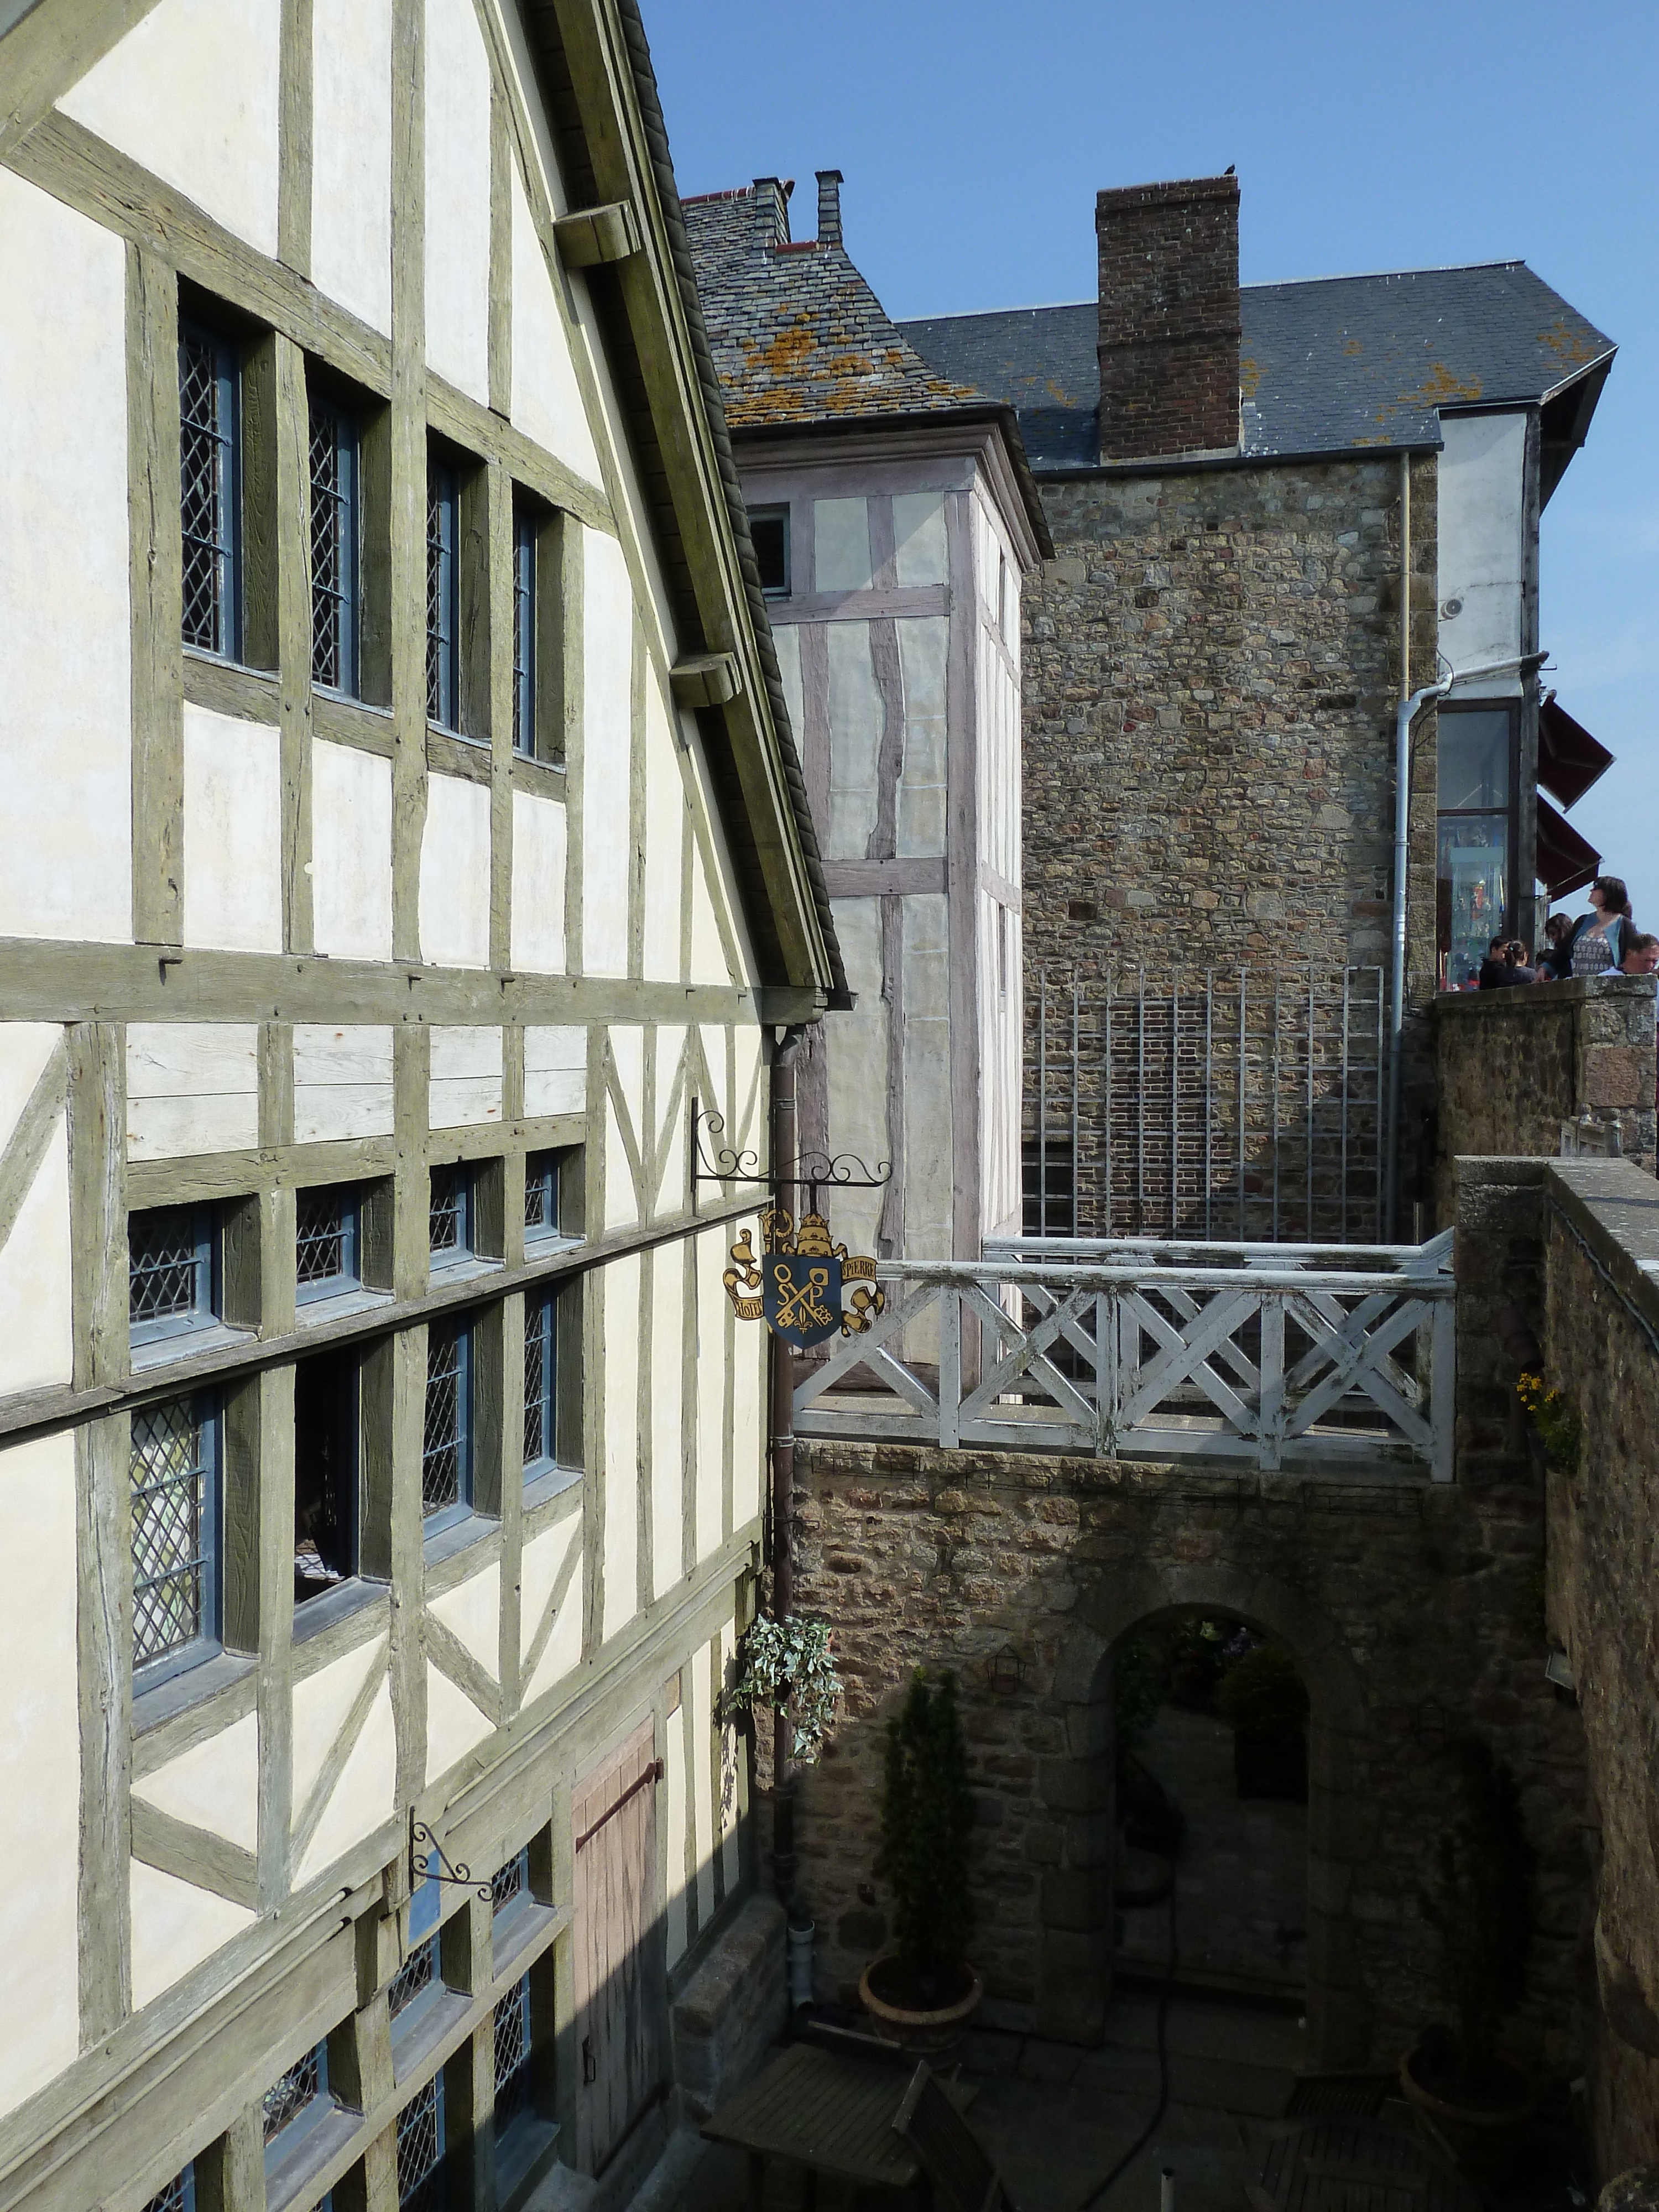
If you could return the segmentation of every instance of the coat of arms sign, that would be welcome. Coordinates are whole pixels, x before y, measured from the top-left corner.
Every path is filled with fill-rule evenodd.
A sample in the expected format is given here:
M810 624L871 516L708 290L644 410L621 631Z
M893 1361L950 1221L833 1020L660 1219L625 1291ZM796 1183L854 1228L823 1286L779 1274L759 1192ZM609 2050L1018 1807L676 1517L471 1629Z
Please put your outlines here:
M832 1243L826 1218L814 1210L803 1215L798 1228L787 1211L774 1206L759 1217L763 1251L758 1258L752 1249L752 1231L745 1226L730 1249L733 1266L724 1271L723 1284L739 1319L762 1319L778 1339L799 1349L807 1350L836 1334L848 1337L865 1331L885 1308L885 1294L875 1282L876 1261L869 1256L849 1256L845 1245Z

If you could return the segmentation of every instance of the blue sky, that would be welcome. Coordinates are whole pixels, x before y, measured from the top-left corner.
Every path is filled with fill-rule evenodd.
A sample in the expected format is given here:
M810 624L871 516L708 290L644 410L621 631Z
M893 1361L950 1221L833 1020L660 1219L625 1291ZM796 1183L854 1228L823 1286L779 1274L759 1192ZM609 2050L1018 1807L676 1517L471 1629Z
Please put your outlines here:
M985 0L844 0L835 10L741 0L642 0L682 192L743 185L759 173L796 177L796 233L815 230L815 168L842 168L846 244L896 318L1094 296L1093 197L1098 187L1238 168L1244 282L1522 258L1621 347L1589 438L1542 519L1542 632L1563 703L1619 757L1571 817L1632 885L1638 921L1659 928L1659 750L1653 738L1659 611L1659 10L1651 0L1407 2L1385 14L1343 6L1172 0L1150 9L1042 0L993 6Z

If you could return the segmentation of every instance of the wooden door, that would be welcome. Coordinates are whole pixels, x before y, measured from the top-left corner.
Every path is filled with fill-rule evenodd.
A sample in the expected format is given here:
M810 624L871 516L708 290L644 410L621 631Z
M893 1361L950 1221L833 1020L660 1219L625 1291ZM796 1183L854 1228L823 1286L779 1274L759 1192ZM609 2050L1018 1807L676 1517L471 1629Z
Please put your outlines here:
M573 1790L574 1959L579 2078L577 2098L577 2162L580 2171L598 2174L653 2099L661 2085L665 2041L659 2027L665 1998L660 1928L656 1899L656 1785L663 1769L655 1752L653 1723L647 1721L620 1750Z

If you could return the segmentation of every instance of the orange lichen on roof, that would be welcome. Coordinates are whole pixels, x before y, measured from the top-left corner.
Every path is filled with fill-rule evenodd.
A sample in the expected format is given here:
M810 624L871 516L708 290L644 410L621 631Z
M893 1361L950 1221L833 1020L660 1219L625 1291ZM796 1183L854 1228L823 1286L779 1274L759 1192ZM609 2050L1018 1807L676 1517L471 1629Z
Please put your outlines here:
M1593 358L1595 349L1582 330L1575 330L1563 319L1559 319L1554 325L1538 333L1539 342L1548 347L1567 362L1581 364Z
M1346 356L1357 356L1362 353L1364 349L1360 341L1354 337L1350 337L1344 345L1343 351Z
M1474 402L1483 397L1483 382L1477 375L1459 379L1441 362L1433 362L1419 389L1399 394L1400 404L1428 407L1456 401Z
M1239 363L1239 386L1241 395L1244 399L1253 399L1255 396L1261 381L1261 373L1259 362L1253 357L1242 356Z

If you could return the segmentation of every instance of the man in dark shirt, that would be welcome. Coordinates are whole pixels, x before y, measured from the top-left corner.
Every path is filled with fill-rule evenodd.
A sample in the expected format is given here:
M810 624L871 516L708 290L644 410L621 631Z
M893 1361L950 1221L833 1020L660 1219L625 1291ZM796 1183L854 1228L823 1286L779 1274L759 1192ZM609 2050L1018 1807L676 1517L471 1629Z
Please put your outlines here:
M1480 969L1479 987L1482 991L1534 982L1534 974L1528 948L1519 942L1496 936L1490 943L1489 951Z

